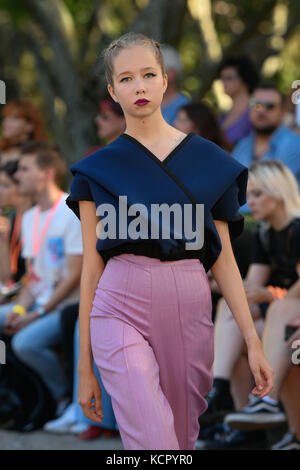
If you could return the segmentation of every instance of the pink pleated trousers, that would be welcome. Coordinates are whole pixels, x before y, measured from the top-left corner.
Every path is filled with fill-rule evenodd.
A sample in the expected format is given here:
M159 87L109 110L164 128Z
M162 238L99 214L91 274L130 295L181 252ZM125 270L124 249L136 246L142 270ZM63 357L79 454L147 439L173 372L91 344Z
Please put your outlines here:
M212 367L214 358L213 323L211 319L212 309L210 286L203 264L198 259L187 259L167 262L163 262L158 259L130 254L122 254L109 259L97 287L90 316L90 331L93 356L106 390L111 397L113 407L124 449L129 450L194 450L199 431L198 417L208 408L205 396L211 388L213 379Z

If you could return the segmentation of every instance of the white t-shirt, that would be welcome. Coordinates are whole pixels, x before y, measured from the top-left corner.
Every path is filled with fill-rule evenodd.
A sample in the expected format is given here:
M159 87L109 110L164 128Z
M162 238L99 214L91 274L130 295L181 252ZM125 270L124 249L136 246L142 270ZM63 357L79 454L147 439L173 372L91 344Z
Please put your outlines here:
M36 296L36 302L43 305L48 301L51 296L57 282L66 277L67 273L66 255L83 255L81 226L80 221L64 202L68 195L65 191L64 196L57 209L51 221L37 256L33 263L34 271L41 280L36 286L33 292ZM24 212L22 219L22 258L33 258L33 225L34 217L37 205ZM54 309L60 309L64 306L74 303L79 302L80 287L78 286L62 301ZM43 228L46 219L51 209L40 212L37 238L39 237Z

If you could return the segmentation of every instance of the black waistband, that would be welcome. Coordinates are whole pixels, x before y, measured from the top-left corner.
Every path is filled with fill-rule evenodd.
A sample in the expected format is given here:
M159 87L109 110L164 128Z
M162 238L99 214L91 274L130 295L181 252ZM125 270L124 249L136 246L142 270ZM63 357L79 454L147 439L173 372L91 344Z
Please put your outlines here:
M146 240L141 242L129 243L125 243L108 250L101 250L100 253L103 259L105 264L111 257L119 255L124 253L129 254L133 254L142 256L146 256L159 259L162 261L172 261L184 259L199 259L202 264L206 267L206 261L205 250L204 246L201 250L185 250L181 247L176 248L171 250L166 253L163 252L161 246L158 242L151 240Z

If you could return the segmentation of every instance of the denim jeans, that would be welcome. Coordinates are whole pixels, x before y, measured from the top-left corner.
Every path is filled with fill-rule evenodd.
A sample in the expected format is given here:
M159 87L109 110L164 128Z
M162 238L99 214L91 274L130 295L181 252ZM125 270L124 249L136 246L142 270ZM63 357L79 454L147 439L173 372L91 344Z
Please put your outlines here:
M104 416L101 423L97 423L87 418L84 414L78 402L78 382L79 378L78 376L77 367L79 355L79 319L77 319L74 335L74 380L73 401L76 405L76 421L87 424L100 427L104 427L110 429L114 429L118 430L118 427L115 418L110 397L106 391L102 382L98 369L94 362L94 372L98 380L101 389L102 397L102 411Z
M55 399L58 400L65 396L67 389L67 382L63 368L56 353L52 348L60 343L60 311L53 310L52 312L48 312L45 316L39 318L14 334L11 343L13 351L20 360L34 370L41 378L49 389ZM0 306L0 334L2 330L6 316L11 310L16 303L14 302ZM34 302L28 311L32 311L36 308L37 304Z

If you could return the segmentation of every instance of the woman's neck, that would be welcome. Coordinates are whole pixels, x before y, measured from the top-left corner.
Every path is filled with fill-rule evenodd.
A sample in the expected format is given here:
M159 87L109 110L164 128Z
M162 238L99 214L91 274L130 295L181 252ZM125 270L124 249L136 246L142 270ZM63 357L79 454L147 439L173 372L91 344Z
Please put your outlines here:
M127 116L126 121L126 126L125 133L130 135L138 139L145 141L158 141L174 130L174 128L167 123L164 119L162 115L160 107L159 107L156 112L152 114L153 115L138 119Z
M240 112L248 108L249 106L249 95L245 90L241 90L240 92L235 95L232 99L233 104L232 105L231 112Z
M62 192L58 186L54 185L49 185L40 193L36 194L34 198L36 203L39 207L41 212L48 210L49 210L58 199L58 198L62 193Z
M33 206L33 202L31 198L26 198L17 202L15 206L16 210L16 212L22 215L22 214L28 210Z
M266 219L274 230L279 231L287 227L293 218L293 217L286 213L286 211L282 209L280 211L280 209L275 211L274 212L271 216Z

